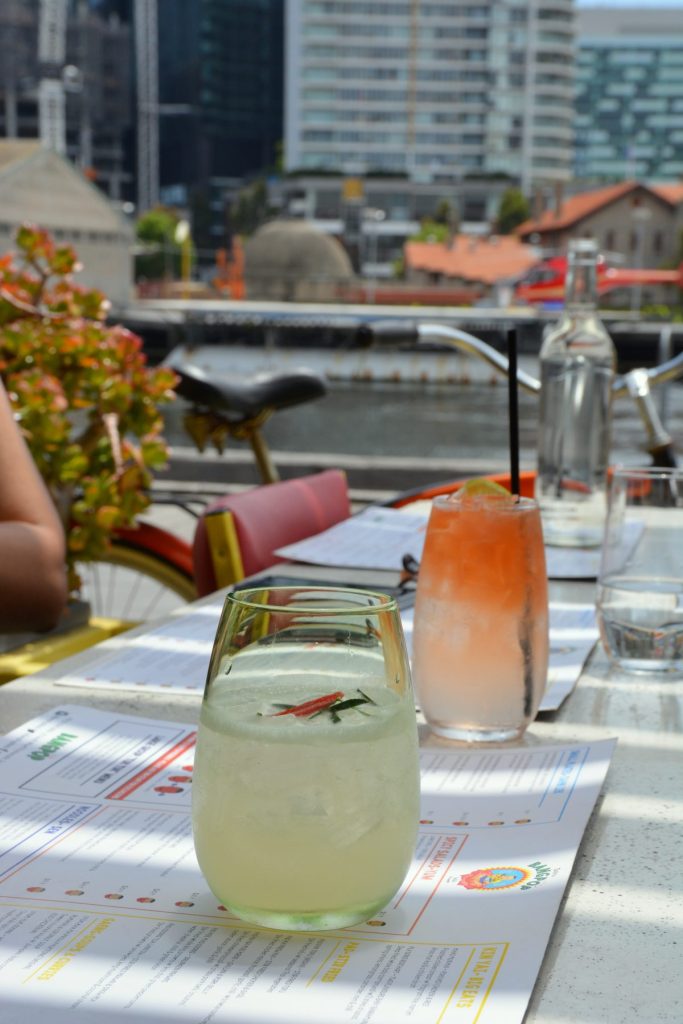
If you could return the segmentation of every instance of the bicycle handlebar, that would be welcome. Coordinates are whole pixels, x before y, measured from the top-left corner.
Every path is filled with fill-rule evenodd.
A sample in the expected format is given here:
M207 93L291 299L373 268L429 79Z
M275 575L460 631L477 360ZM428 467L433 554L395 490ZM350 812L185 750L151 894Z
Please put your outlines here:
M427 323L418 325L388 320L366 324L359 328L358 339L362 347L371 347L374 343L390 346L406 344L444 343L461 351L478 357L504 376L508 375L508 358L487 342L459 328ZM642 368L637 372L646 374L651 387L683 377L683 353L651 369ZM520 386L532 394L540 392L540 380L522 370L518 370L517 378ZM615 398L634 394L628 379L629 373L615 378L612 386Z
M443 340L464 352L476 355L503 375L508 377L509 367L508 357L499 352L489 344L474 336L460 329L437 325L426 325L418 325L417 333L419 342L430 342ZM538 379L518 368L517 373L517 380L521 387L532 393L540 393L541 384Z
M378 321L363 325L358 329L357 338L362 347L371 347L375 343L388 346L439 342L447 344L469 354L475 355L490 365L502 375L508 376L508 359L489 344L474 336L458 328L428 324L407 324L402 321ZM518 370L517 377L519 384L527 390L536 393L540 391L540 382L522 370Z
M475 355L506 377L510 374L508 357L483 340L459 328L434 324L407 324L401 321L378 321L361 326L358 333L358 341L365 348L377 343L387 345L444 343L470 355ZM636 404L648 437L648 450L657 465L672 466L676 464L672 438L665 429L651 396L651 387L683 376L683 353L651 369L638 368L616 377L612 385L613 397L631 396ZM522 388L535 395L540 392L541 384L538 379L518 368L517 381Z

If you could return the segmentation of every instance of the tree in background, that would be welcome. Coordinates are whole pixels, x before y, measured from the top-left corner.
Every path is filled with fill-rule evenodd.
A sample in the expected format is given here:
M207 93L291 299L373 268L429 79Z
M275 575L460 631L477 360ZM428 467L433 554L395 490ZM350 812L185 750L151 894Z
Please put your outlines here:
M504 192L501 198L496 223L496 230L501 234L510 234L518 226L530 217L530 204L519 188L511 187Z
M448 241L451 233L448 224L442 223L430 218L424 218L420 223L420 228L418 232L410 237L409 241L430 242L444 244Z
M139 248L135 261L135 281L143 280L154 281L180 278L181 269L181 248L174 238L180 217L176 212L164 207L157 207L142 215L137 223L136 231Z
M269 219L273 216L274 212L269 202L266 183L263 179L259 179L240 191L235 202L231 207L229 217L230 227L233 233L247 237L251 235Z
M683 321L683 287L679 287L675 295L673 307L664 303L652 304L646 304L641 307L641 317L657 320L665 320L679 322ZM672 270L683 268L683 230L678 231L677 243L673 257L662 262L660 266L661 269Z
M433 221L438 224L445 225L449 230L452 235L457 234L459 227L459 217L457 209L453 207L452 203L447 199L444 198L437 203L433 217Z
M457 214L448 200L444 199L437 204L432 218L425 217L421 220L419 231L409 237L408 241L425 242L446 245L457 231L458 223ZM392 273L395 278L402 278L405 273L405 261L403 255L392 262Z

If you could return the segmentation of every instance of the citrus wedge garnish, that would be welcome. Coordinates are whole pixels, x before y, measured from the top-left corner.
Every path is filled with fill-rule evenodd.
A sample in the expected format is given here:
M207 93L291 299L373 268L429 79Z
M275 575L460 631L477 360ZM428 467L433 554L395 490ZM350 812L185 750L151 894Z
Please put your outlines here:
M510 491L495 481L487 478L475 478L467 480L457 493L467 496L492 495L511 497Z

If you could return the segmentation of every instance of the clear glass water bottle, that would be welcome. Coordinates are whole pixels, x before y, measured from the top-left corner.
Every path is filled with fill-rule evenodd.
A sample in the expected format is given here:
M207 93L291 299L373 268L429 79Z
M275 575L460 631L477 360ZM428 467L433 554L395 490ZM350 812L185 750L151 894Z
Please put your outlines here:
M593 546L601 543L606 513L607 470L609 461L612 385L616 364L616 352L613 342L597 314L597 246L593 239L580 239L569 243L564 312L559 321L547 329L540 352L541 388L536 497L540 504L546 543L568 546Z

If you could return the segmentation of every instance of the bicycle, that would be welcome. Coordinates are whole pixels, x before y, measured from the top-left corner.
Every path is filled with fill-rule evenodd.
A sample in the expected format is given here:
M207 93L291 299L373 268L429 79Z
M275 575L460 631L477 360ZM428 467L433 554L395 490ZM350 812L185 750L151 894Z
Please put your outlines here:
M616 377L613 383L613 398L630 396L636 404L648 439L647 450L653 459L653 463L664 467L676 465L673 439L664 426L652 396L652 388L683 377L683 351L680 354L650 369L636 368ZM361 326L358 331L359 342L367 347L377 344L396 346L401 344L416 345L444 344L481 359L503 376L508 377L508 358L488 343L458 328L443 325L429 324L407 325L402 322L378 321ZM540 380L518 368L517 380L520 387L532 394L539 394L541 385Z
M266 418L278 409L320 396L326 387L321 379L309 374L299 375L271 375L256 387L251 383L239 384L210 380L201 372L185 365L178 393L194 403L187 422L188 431L199 448L211 439L220 446L226 434L250 442L264 482L272 482L274 467L260 429ZM137 528L117 531L110 554L100 563L91 563L87 570L91 575L100 573L103 562L115 569L127 569L130 575L121 592L121 583L107 582L108 597L133 599L144 581L154 581L159 589L149 595L149 607L142 610L141 618L146 618L150 610L160 616L170 609L161 598L170 594L178 604L196 597L193 574L191 545L167 531L142 521ZM652 369L636 369L616 378L613 385L615 397L629 395L636 401L647 436L649 452L657 465L675 465L673 440L664 427L651 395L652 387L683 376L683 358L682 354ZM508 372L508 358L486 342L457 328L428 324L407 327L402 323L379 321L359 329L359 344L447 344L483 360L505 377ZM418 499L446 492L458 482L451 481L397 495L391 504L397 507ZM519 386L537 395L541 382L521 369L517 371ZM99 615L106 611L100 600L105 596L103 587L95 588L91 584L91 602ZM120 619L121 605L113 607Z
M98 560L78 565L83 582L81 594L94 618L105 621L122 620L133 624L153 616L165 615L177 606L197 598L191 543L141 518L136 526L117 529L112 539L110 550ZM281 410L321 398L327 393L327 386L321 377L308 371L263 374L239 381L217 378L210 379L197 366L172 364L178 376L176 394L191 404L184 418L184 427L200 453L211 443L221 453L228 437L250 446L261 482L267 484L278 482L279 476L262 431L267 419ZM154 500L177 505L196 518L199 514L182 498L172 494Z

